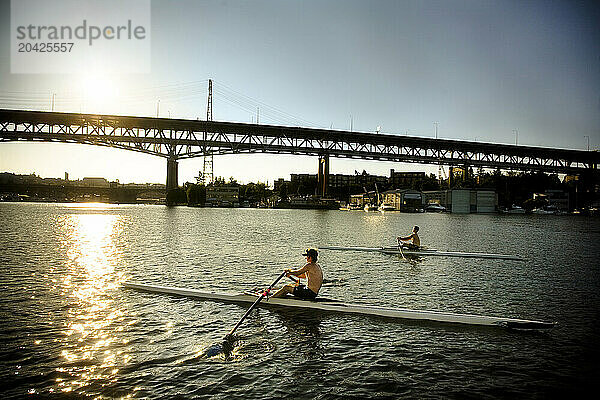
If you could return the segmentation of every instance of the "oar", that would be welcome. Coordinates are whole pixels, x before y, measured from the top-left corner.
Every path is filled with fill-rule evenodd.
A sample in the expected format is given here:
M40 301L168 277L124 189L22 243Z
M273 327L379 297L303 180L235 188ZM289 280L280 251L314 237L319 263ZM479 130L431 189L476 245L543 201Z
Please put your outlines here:
M283 271L273 283L264 291L261 294L258 298L250 307L235 326L226 336L226 339L232 336L233 334L249 314L260 302L263 298L268 296L269 293L279 280L286 275L286 271Z
M402 246L399 239L397 241L398 243L398 247L399 251L402 256L405 261L406 259L406 258L403 252L402 247Z
M230 353L233 348L233 334L250 313L260 302L263 298L267 296L272 289L282 277L286 275L286 271L283 271L277 278L265 291L263 291L256 301L252 304L235 326L224 338L225 339L221 343L213 345L207 349L203 354L207 357L213 357L221 353Z

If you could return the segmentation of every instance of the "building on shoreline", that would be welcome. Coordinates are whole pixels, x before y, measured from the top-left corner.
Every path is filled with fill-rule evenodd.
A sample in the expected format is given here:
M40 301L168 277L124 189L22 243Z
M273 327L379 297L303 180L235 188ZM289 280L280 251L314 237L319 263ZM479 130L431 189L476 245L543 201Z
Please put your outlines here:
M206 188L206 199L205 206L210 207L239 207L239 187L231 185L221 185L215 186L211 185Z
M426 176L425 172L400 172L390 169L390 177L370 174L365 171L361 173L357 171L353 174L329 174L327 182L328 193L336 193L341 194L346 193L344 201L348 199L348 196L361 190L364 192L377 188L381 190L385 188L400 189L408 189L418 187L426 180ZM291 188L293 193L298 192L303 195L312 194L316 194L318 179L318 174L290 174L290 181L281 178L274 181L274 191L278 192L282 186L286 185ZM352 191L352 189L356 189L354 193L347 193Z
M383 203L394 207L395 210L405 212L418 212L423 210L424 201L422 192L410 189L395 189L384 192L382 198Z
M66 179L56 178L42 178L34 174L26 175L6 173L0 173L0 190L3 199L18 199L28 201L55 202L98 202L121 203L145 203L160 204L165 202L165 185L148 183L144 184L120 184L118 180L111 182L104 178L85 178L81 180L68 180L68 174L64 174Z
M425 172L398 172L393 169L390 170L389 184L394 188L412 188L417 187L422 184L426 180L426 176Z
M81 186L90 187L110 187L111 183L106 179L101 177L84 177L81 181Z
M449 190L427 191L423 192L423 201L425 206L432 204L437 204L442 206L453 213L493 213L498 212L498 196L495 190L491 189L447 189Z

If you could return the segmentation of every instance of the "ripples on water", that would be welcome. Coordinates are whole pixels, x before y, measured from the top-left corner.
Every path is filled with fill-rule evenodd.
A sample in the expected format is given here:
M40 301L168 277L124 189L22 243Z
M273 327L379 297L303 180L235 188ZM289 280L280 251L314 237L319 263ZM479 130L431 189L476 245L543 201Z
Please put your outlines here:
M26 204L0 204L0 319L0 392L3 398L19 398L29 394L84 397L311 398L429 398L544 398L582 393L598 375L599 248L600 220L578 217L418 214L242 209L203 209L138 206ZM202 358L203 349L221 340L242 315L245 307L123 290L119 285L127 279L169 285L229 292L268 285L283 268L300 266L302 249L319 245L386 246L399 234L407 234L415 223L421 226L422 240L437 249L518 254L528 258L525 262L432 257L412 262L381 254L321 251L320 261L326 273L322 296L361 303L559 321L559 326L549 334L526 334L494 329L402 322L345 315L259 310L253 313L237 332L237 341L231 357Z

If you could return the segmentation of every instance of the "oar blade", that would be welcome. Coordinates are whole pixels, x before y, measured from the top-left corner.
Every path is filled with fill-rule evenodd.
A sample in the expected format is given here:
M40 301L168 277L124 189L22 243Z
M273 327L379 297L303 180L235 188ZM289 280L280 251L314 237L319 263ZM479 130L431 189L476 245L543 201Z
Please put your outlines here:
M233 336L227 335L224 340L218 343L212 345L206 349L202 353L204 357L209 358L215 357L224 354L226 358L232 353L234 346L234 342Z

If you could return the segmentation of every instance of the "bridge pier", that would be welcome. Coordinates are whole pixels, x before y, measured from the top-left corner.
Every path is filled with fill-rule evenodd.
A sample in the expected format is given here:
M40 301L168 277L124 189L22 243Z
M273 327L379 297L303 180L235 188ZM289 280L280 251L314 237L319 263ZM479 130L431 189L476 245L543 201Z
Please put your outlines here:
M178 165L177 158L171 155L167 160L167 168L166 191L166 205L173 205L181 201L177 199L178 179Z
M178 163L176 157L169 157L167 160L167 168L166 189L167 193L172 190L178 188Z
M317 194L323 197L326 197L329 178L328 179L329 171L329 155L319 156L318 177L318 181Z

